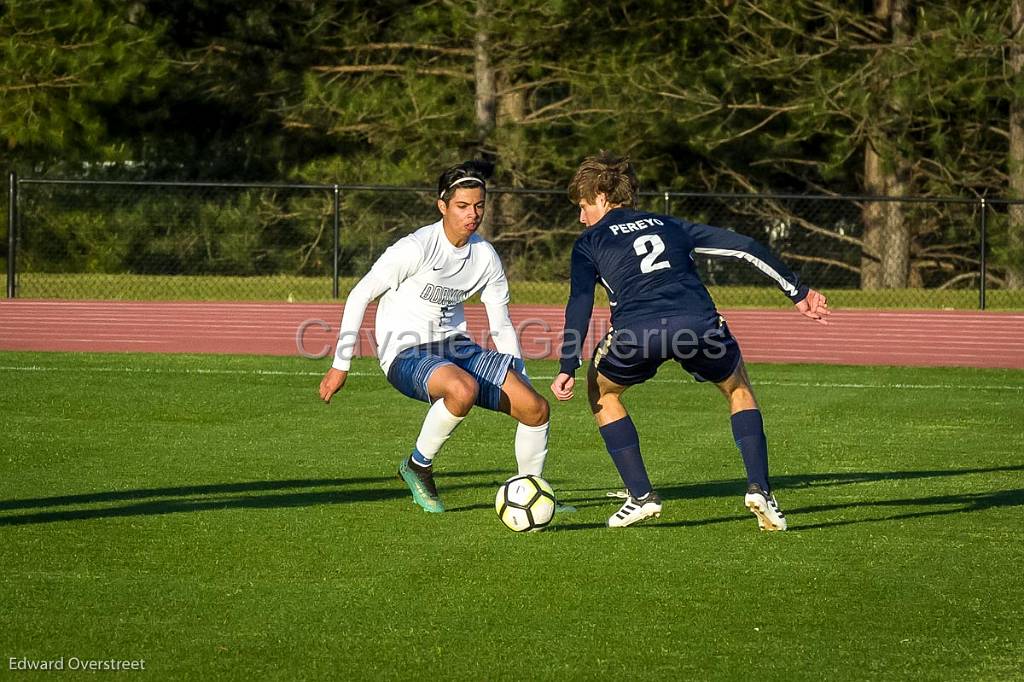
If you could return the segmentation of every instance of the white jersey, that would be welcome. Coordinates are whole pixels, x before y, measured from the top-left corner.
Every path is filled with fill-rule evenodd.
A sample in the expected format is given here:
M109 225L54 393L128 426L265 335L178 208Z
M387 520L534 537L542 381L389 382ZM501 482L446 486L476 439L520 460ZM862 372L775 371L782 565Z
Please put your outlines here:
M378 358L385 375L398 352L410 347L441 340L466 331L463 302L478 292L485 306L497 350L520 358L519 344L508 313L509 294L507 281L498 255L491 244L474 234L466 245L457 248L447 239L441 222L422 227L398 241L386 250L349 294L345 305L333 367L345 371L349 369L367 304L382 294L377 311L375 329Z

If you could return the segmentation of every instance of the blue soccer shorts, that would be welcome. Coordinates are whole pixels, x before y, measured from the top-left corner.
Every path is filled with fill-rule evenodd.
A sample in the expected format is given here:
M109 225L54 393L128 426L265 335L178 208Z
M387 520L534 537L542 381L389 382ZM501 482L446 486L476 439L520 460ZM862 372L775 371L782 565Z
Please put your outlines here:
M425 402L431 403L426 385L434 371L445 365L453 364L470 374L480 386L476 404L490 410L498 411L502 386L510 368L523 374L523 364L521 360L510 355L483 348L465 336L457 335L442 341L414 346L399 352L390 366L387 376L389 383L406 396Z
M718 383L731 376L741 361L741 353L738 343L729 330L723 317L716 313L709 317L677 316L655 319L611 330L596 350L593 362L600 373L617 384L627 386L642 383L653 377L664 362L674 360L697 380Z

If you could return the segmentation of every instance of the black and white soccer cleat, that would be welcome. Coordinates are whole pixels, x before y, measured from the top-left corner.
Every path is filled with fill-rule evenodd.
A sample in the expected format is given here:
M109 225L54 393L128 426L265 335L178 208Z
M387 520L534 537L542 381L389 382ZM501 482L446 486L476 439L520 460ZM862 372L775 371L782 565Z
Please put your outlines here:
M751 483L748 488L745 498L745 505L757 518L759 529L767 531L783 531L787 529L787 522L779 507L774 495L769 492L765 492L757 483Z
M652 491L640 499L629 495L620 509L608 519L607 526L613 528L626 527L652 517L660 517L662 506L661 500L656 492Z

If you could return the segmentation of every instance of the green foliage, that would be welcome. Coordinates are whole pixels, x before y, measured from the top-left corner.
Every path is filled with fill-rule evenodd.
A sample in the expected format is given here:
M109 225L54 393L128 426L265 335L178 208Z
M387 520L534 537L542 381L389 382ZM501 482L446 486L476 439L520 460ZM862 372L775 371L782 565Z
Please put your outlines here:
M996 205L989 215L988 232L988 241L991 262L998 270L1015 269L1020 272L1024 272L1024 249L1019 240L1015 241L1011 239L1011 231L1013 224L1008 206L1003 205Z
M7 150L0 155L7 163L51 165L55 160L93 163L124 157L125 148L109 132L109 113L116 108L137 106L154 94L158 85L168 77L167 65L161 60L155 43L161 28L157 23L143 30L131 21L132 8L120 4L80 0L58 3L13 1L0 6L0 138Z
M497 160L496 186L563 189L580 158L604 147L632 155L647 189L859 194L880 189L865 184L865 148L876 148L887 174L907 172L897 191L926 196L1003 196L1011 178L1024 172L1007 164L1008 114L1022 107L1021 83L1007 63L1016 38L1010 23L1010 0L987 3L912 0L905 27L877 17L872 5L838 0L584 3L573 0L459 0L433 3L284 0L141 0L128 4L76 0L68 4L9 2L0 11L0 135L8 146L2 157L11 164L57 175L132 178L292 180L428 187L441 167L481 154ZM312 275L326 261L324 204L294 207L296 220L264 214L254 235L234 234L246 211L260 213L258 204L226 211L198 209L180 231L182 242L156 244L158 252L222 272L268 272L272 243L292 251L277 264ZM529 274L525 264L561 249L575 222L555 203L510 200L493 204L486 234L500 241L515 274L559 278L555 264ZM345 198L362 218L353 222L343 259L353 272L369 263L384 237L432 218L394 205L376 211L355 198ZM932 224L912 225L913 282L940 284L961 274L956 257L918 258L939 246ZM483 72L493 80L493 103L487 100ZM70 254L98 269L106 260L87 257ZM997 263L1014 266L1000 251ZM478 105L494 116L478 118Z
M237 190L163 187L144 192L122 186L43 186L31 186L23 192L21 207L22 234L18 254L20 272L173 274L177 275L275 275L308 276L329 274L333 241L331 195L325 190L259 189Z
M240 179L287 177L408 186L429 182L438 167L483 152L498 159L498 182L506 185L562 188L579 158L603 146L628 152L638 159L646 186L676 189L749 187L858 193L864 143L872 137L885 155L904 154L916 165L914 191L931 194L1000 193L1005 143L994 133L1017 86L1005 73L1009 0L989 3L913 1L913 31L897 42L871 13L847 3L776 0L711 3L629 2L608 6L568 1L463 0L449 3L352 3L263 0L247 3L142 0L127 6L78 0L70 4L8 3L0 16L0 89L4 90L0 128L13 160L130 160L135 164L117 172ZM475 41L482 29L498 97L494 129L481 135L475 115Z

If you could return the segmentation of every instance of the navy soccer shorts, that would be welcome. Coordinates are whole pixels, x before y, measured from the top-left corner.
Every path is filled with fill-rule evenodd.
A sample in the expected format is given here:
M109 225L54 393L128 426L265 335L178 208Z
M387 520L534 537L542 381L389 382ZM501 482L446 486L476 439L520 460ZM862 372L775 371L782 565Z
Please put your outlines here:
M617 384L627 386L642 383L653 377L665 361L674 360L697 380L718 383L732 375L741 360L739 345L729 330L724 319L717 313L709 317L676 316L650 320L610 331L595 352L594 363L600 373Z
M453 364L470 374L480 386L476 405L498 411L502 385L510 368L522 373L522 361L510 355L483 348L465 336L454 336L442 341L414 346L399 352L390 366L387 376L389 383L406 396L425 402L431 403L426 384L433 372L444 365Z

